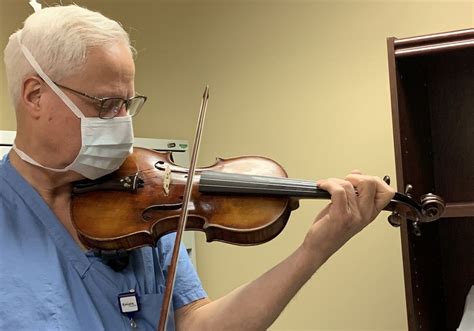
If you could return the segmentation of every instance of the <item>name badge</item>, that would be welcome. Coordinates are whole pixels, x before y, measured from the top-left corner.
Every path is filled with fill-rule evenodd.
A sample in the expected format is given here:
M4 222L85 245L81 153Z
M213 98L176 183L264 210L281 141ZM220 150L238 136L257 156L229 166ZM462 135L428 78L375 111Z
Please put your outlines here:
M136 293L132 288L129 292L122 293L118 295L119 306L122 314L130 315L140 310L138 295Z

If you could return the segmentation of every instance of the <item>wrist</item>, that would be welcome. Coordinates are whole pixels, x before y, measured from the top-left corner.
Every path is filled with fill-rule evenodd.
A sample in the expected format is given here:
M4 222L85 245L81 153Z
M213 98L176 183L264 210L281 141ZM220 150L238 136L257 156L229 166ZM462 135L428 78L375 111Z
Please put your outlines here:
M300 261L301 267L310 274L314 274L325 261L329 258L330 254L328 254L326 249L315 247L314 243L310 243L306 238L303 242L298 248L296 252Z
M348 239L346 236L335 235L332 231L328 231L328 228L323 226L322 222L314 223L300 247L302 258L303 259L313 264L314 272L334 254Z

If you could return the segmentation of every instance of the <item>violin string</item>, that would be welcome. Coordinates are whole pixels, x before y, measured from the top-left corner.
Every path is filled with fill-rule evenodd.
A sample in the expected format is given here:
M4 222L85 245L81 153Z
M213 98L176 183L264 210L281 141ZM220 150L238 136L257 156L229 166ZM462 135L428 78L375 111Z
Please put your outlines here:
M208 178L201 179L200 186L216 188L230 188L238 190L252 190L259 189L277 192L281 190L288 192L313 192L317 189L317 185L313 182L302 180L274 177L261 176L226 174L218 175L211 174L212 179L210 179L211 183L208 182Z
M258 176L247 174L220 173L219 176L224 178L212 177L213 184L205 181L201 180L200 185L202 187L229 189L231 188L237 190L250 190L261 189L274 192L282 191L287 192L313 192L318 186L313 182L305 180L266 176ZM144 170L140 170L141 179L148 183L148 180L160 177L162 175L156 173L156 169L151 168ZM216 172L208 171L207 172L203 172L203 174L214 173ZM261 180L251 180L255 178L260 179ZM150 174L153 176L146 176Z
M246 191L254 191L258 189L260 189L264 192L261 193L288 193L288 194L292 193L296 194L303 193L317 193L316 188L303 190L302 189L292 188L288 188L274 187L270 188L268 187L264 187L258 188L250 186L233 186L217 185L213 184L209 185L205 184L207 185L199 185L204 188L228 189L241 190L243 194Z
M284 178L280 177L262 176L235 174L230 173L226 174L222 173L224 174L220 176L212 176L212 180L221 182L225 183L238 184L240 183L245 184L260 184L273 186L286 185L296 187L309 187L313 188L317 186L314 182L306 180ZM252 180L252 178L256 178L258 180Z

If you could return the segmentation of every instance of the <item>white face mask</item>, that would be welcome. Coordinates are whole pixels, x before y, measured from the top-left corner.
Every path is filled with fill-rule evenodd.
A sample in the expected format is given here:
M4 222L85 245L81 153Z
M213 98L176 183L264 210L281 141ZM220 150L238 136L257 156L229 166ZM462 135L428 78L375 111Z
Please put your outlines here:
M22 160L42 168L57 172L64 172L72 170L90 179L96 179L117 170L132 151L133 147L133 129L131 116L116 117L111 119L104 119L93 117L86 117L79 109L57 85L47 76L29 51L21 42L19 33L18 39L22 52L28 61L39 75L68 107L81 121L81 148L77 156L72 163L62 169L51 168L42 165L22 151L14 144L13 148Z

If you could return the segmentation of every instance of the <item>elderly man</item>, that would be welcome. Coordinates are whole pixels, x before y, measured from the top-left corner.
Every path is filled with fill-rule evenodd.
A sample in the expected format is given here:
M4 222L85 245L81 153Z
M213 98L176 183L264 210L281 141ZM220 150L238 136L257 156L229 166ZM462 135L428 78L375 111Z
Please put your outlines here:
M64 6L40 10L25 21L23 28L12 35L5 50L5 63L11 97L16 109L17 131L14 148L0 163L0 330L128 330L135 327L145 330L155 330L158 322L167 265L174 236L166 236L159 240L156 246L137 249L130 253L129 263L120 270L113 270L79 241L70 216L70 199L72 182L86 178L94 179L115 171L129 154L133 141L131 118L140 111L147 98L136 94L134 86L134 64L128 35L118 23L99 14L76 6ZM318 182L319 186L332 194L332 201L316 218L300 247L285 260L257 279L214 301L209 300L183 249L181 255L173 297L173 310L167 327L185 330L264 330L271 324L299 289L327 259L354 235L372 221L393 196L394 191L378 178L354 173L343 179L331 179ZM141 309L136 312L120 312L118 298L137 295Z

